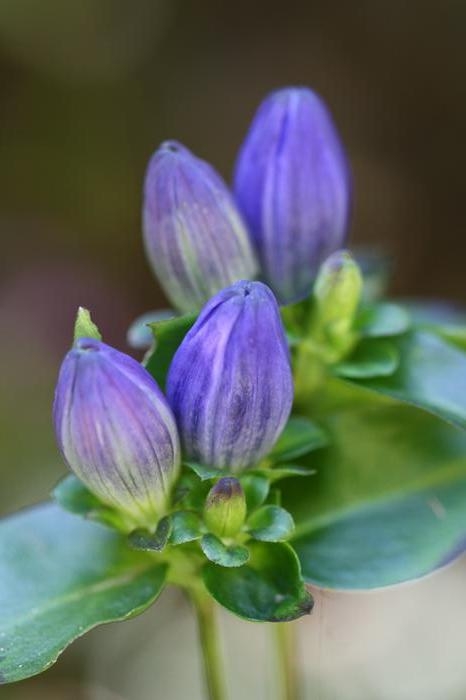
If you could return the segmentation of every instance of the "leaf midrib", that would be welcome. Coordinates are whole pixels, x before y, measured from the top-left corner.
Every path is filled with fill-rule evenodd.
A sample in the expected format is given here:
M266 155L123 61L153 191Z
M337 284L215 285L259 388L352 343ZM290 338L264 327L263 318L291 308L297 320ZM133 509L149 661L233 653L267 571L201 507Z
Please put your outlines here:
M379 505L385 504L421 493L431 487L448 485L462 479L466 480L466 462L463 457L461 460L455 460L448 468L444 468L439 472L411 482L407 489L394 489L377 498L363 498L350 506L337 508L298 525L295 528L291 541L326 527L358 512L371 509Z
M113 578L106 578L90 585L84 586L71 592L53 599L43 605L36 606L29 612L21 617L17 617L7 625L0 625L0 632L5 634L47 613L64 605L79 601L83 596L94 595L123 586L136 580L141 574L150 572L150 570L157 568L161 564L153 565L149 566L139 566L124 574Z

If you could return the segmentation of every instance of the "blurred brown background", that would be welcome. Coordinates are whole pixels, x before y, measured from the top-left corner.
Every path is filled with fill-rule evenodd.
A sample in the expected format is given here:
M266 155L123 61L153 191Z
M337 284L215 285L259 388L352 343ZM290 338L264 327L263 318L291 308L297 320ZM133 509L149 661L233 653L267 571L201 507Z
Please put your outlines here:
M89 306L108 341L124 349L126 327L136 315L163 304L162 295L144 260L140 232L141 184L147 159L161 140L176 137L215 165L229 179L236 152L256 106L269 90L287 84L310 84L327 99L347 145L354 172L356 197L352 241L384 248L396 258L393 293L447 297L466 302L464 278L465 228L466 4L461 0L274 1L138 0L0 0L1 153L0 170L0 300L2 389L0 399L0 514L44 498L63 470L51 432L50 410L57 366L70 341L77 304ZM110 680L112 658L127 657L126 626L118 632L98 631L74 647L48 676L0 692L1 699L66 698L108 700L183 697L184 692L166 684L160 694L148 694L154 665L145 663L146 686ZM342 687L321 685L322 698L336 699L465 698L466 671L451 685L458 658L448 652L451 665L420 686L377 684L371 664L364 670L363 651L357 662L367 677L362 686L348 681L356 671L350 662ZM105 646L116 633L121 649L105 659L109 669L92 690L84 682L100 639ZM452 572L440 575L435 594L451 598ZM132 622L141 649L150 635L149 623ZM435 647L428 647L418 662L432 668ZM261 698L257 679L254 691L243 690L246 698ZM151 618L168 628L168 611ZM392 651L401 628L392 620ZM385 605L383 597L367 615L378 615ZM321 654L331 653L325 635ZM433 627L436 640L448 631ZM451 624L460 614L450 606ZM380 659L391 652L379 645ZM387 626L376 637L387 640ZM345 614L355 614L353 602Z

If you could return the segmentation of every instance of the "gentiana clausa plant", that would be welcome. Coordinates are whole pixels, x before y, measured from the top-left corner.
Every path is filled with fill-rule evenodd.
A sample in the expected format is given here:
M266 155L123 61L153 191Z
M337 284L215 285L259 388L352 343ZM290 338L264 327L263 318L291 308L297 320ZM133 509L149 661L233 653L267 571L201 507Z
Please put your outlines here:
M445 305L383 301L385 269L372 258L360 258L346 249L351 199L349 167L341 140L324 101L308 88L286 88L269 95L259 109L238 156L232 192L212 167L175 141L164 142L150 160L144 186L143 227L147 257L175 310L144 314L128 334L133 346L148 348L142 363L108 345L87 310L78 309L72 345L59 372L53 414L57 443L70 472L53 490L53 500L6 519L0 524L0 680L8 684L47 670L69 643L98 624L126 619L146 610L168 584L181 588L197 614L208 698L221 700L227 696L228 682L223 667L216 620L218 605L250 622L267 622L277 635L277 697L295 699L302 693L292 653L293 620L310 613L314 604L306 584L335 589L367 589L396 584L434 571L463 552L466 529L466 315Z

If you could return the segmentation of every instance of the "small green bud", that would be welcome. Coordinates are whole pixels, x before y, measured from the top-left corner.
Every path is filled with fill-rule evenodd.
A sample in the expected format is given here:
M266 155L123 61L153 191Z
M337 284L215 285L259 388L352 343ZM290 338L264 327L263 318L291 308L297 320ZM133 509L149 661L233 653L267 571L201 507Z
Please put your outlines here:
M207 497L204 510L204 519L209 530L220 537L231 537L237 534L245 522L246 514L246 502L245 495L240 483L236 478L230 477L222 477L214 486L210 491Z
M359 267L349 252L345 250L340 250L329 256L320 269L314 287L314 297L316 305L316 311L315 324L323 339L337 349L345 350L350 340L352 327L361 297L363 285L363 280Z
M83 307L79 307L78 310L75 322L74 331L74 340L76 341L82 338L90 338L101 341L102 337L98 328L92 320L89 310Z

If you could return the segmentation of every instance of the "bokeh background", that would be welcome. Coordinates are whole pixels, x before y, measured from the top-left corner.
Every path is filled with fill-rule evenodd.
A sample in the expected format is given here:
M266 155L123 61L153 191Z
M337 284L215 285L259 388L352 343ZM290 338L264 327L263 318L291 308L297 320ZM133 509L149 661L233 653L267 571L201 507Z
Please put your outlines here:
M394 258L393 295L426 295L466 302L465 268L466 56L466 4L461 0L309 0L305 2L267 0L0 0L0 229L2 245L0 260L0 515L43 499L64 471L51 431L50 410L58 364L69 344L77 305L89 306L109 342L125 350L126 328L136 315L166 303L143 257L140 230L141 186L147 159L161 140L177 137L230 178L235 155L257 104L269 90L287 84L309 84L326 97L347 145L356 182L352 242L384 249ZM308 682L308 697L318 700L458 700L466 698L466 671L463 660L466 639L465 564L461 561L451 569L419 583L365 596L317 593L316 614L298 625L302 636L301 660ZM47 675L0 690L1 700L132 700L201 698L193 625L186 606L176 593L168 593L156 608L128 624L98 629L73 646ZM232 698L274 698L273 661L263 627L238 622L225 614Z

